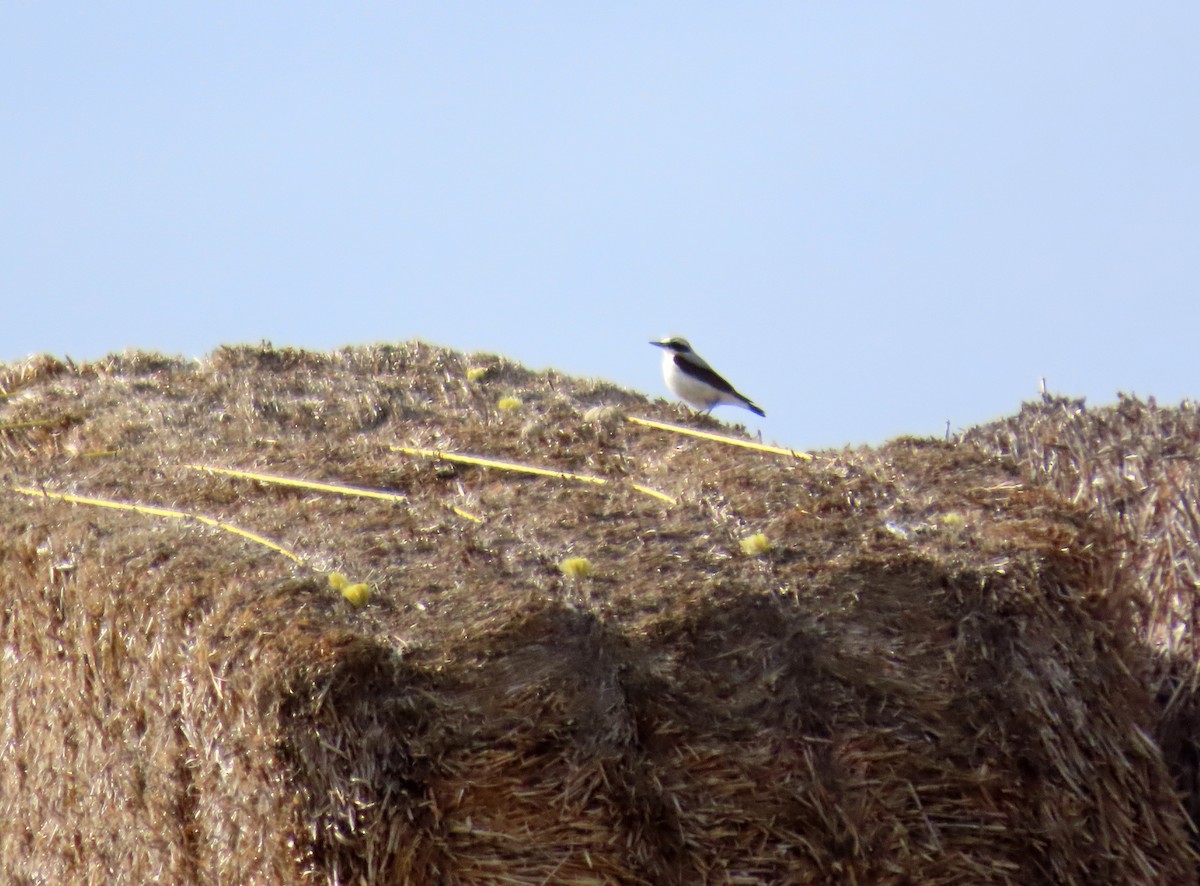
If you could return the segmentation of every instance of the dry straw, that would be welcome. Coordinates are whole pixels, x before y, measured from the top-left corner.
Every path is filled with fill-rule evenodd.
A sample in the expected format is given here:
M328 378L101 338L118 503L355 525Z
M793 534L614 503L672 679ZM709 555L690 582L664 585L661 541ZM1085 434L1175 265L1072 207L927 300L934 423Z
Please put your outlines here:
M70 413L71 424L0 433L8 484L91 489L94 498L208 516L336 561L344 575L370 579L370 604L356 608L271 549L192 529L191 521L0 494L0 565L6 601L0 621L0 880L9 882L450 883L776 883L955 884L1195 882L1197 867L1169 765L1185 759L1196 728L1188 598L1196 539L1189 512L1200 427L1191 409L1163 410L1132 402L1093 414L1034 409L955 444L913 440L808 459L760 457L742 446L680 445L628 423L584 421L591 408L654 410L643 398L615 388L413 343L319 354L267 347L226 348L197 363L132 353L77 367L46 360L0 370L0 424ZM263 480L260 487L180 465L283 464L344 477L347 489L395 489L407 503ZM479 503L487 522L452 519L442 504L453 495ZM560 569L568 550L598 565L589 577L568 578ZM491 389L520 392L522 410L499 416ZM630 473L663 496L610 494ZM741 555L748 532L770 540L769 556ZM513 468L446 459L457 452L482 452ZM531 466L574 484L517 481ZM486 368L487 384L467 381L468 368ZM397 460L393 444L422 454Z

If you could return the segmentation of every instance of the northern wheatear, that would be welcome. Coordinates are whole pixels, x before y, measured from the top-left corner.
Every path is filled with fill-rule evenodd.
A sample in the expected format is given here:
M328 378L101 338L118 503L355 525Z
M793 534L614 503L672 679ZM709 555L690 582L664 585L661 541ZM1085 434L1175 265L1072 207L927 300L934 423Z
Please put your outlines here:
M727 404L742 406L760 416L765 416L763 410L733 388L731 384L712 369L707 362L695 353L686 339L677 336L659 341L653 341L649 344L663 348L662 371L665 383L674 394L696 409L710 412L716 405Z

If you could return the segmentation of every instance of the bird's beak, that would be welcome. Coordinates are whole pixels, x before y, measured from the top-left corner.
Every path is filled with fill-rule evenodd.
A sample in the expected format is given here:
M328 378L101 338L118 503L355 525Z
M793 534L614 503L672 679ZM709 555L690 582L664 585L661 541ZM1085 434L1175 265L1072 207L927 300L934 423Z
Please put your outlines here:
M666 342L658 341L650 341L649 344L660 347L667 347Z

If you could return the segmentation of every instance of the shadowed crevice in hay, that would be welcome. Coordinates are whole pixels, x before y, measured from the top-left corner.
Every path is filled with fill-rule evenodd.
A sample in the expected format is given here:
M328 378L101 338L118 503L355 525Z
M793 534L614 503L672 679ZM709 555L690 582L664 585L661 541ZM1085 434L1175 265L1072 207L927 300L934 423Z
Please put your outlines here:
M439 847L441 828L432 805L429 786L437 779L447 744L451 742L433 678L405 664L394 651L363 637L347 635L339 644L321 650L319 659L304 664L290 681L280 713L282 720L281 753L302 803L297 808L296 828L305 836L304 866L335 882L390 881L424 872L432 881L450 868Z
M532 604L498 632L478 638L456 656L457 689L450 697L463 743L450 761L450 777L439 790L454 793L454 817L461 824L452 831L452 847L463 882L488 875L498 860L529 877L583 877L604 874L631 882L694 882L699 871L686 848L679 813L659 780L655 759L661 723L685 702L656 671L651 652L596 616L556 602Z
M1159 691L1156 701L1161 713L1156 725L1155 736L1183 798L1183 805L1192 823L1200 822L1200 675L1195 661L1184 655L1171 659L1165 656L1159 661L1158 682ZM1193 846L1200 849L1200 832L1193 826L1189 833Z

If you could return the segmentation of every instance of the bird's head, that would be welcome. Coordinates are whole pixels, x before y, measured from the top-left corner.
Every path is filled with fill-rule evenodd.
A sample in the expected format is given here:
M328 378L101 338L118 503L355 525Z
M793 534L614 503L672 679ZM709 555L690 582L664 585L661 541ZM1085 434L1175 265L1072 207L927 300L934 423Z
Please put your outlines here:
M678 353L691 353L692 349L688 341L679 335L661 340L648 342L651 344Z

